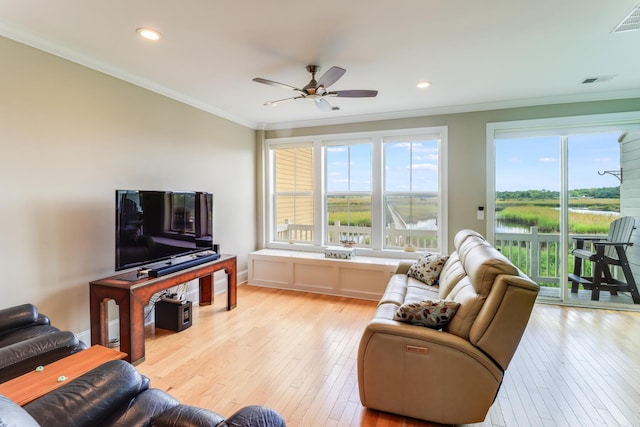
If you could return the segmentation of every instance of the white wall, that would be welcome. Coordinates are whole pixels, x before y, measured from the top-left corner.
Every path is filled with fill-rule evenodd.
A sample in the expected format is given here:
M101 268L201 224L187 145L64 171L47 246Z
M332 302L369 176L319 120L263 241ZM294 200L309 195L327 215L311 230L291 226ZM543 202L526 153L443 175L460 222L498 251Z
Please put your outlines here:
M634 216L636 219L636 229L632 235L632 241L634 245L628 248L627 253L628 258L634 278L640 286L640 166L640 131L628 133L621 138L621 165L623 172L623 182L621 186L621 213L626 216Z
M238 254L238 268L246 278L247 256L256 246L255 165L255 131L92 70L4 38L0 38L0 209L0 308L31 301L52 318L54 325L79 333L89 329L89 281L114 274L115 188L165 189L211 191L214 195L214 240L221 245L223 252Z

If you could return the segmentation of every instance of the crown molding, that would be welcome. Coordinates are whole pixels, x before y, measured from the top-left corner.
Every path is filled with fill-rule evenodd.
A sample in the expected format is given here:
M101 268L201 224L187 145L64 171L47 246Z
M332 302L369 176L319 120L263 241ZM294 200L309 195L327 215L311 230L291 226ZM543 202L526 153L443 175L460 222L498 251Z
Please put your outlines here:
M80 65L135 85L238 124L256 130L277 130L334 125L421 117L503 109L569 103L623 99L640 97L640 89L603 92L584 94L574 94L483 103L447 106L421 109L394 111L389 112L318 119L271 123L257 122L231 114L214 106L200 101L141 77L112 66L93 57L80 54L29 32L9 25L0 20L0 35L42 51L49 53Z
M440 115L465 113L515 108L531 107L548 105L613 100L640 98L640 89L582 94L561 95L549 97L529 98L523 99L483 103L459 105L400 111L325 119L274 123L260 123L257 129L264 130L277 130L346 124L364 122L412 118Z

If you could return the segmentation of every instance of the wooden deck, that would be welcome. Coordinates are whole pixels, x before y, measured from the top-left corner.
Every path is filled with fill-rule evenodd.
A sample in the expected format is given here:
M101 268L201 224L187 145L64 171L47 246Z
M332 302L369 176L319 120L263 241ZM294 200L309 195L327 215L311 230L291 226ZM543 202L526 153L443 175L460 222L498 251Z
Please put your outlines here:
M178 333L147 328L146 360L137 368L150 378L152 386L166 390L182 402L208 408L227 416L244 405L259 404L271 406L283 415L289 427L316 426L358 427L431 426L435 424L362 408L359 400L356 373L356 353L362 330L374 312L376 302L264 288L245 285L238 288L238 309L226 312L224 296L219 296L212 307L194 307L193 327ZM524 337L506 374L501 390L485 421L473 426L640 426L640 317L640 313L536 304Z
M569 303L585 303L589 305L597 305L602 307L600 308L607 308L607 305L612 305L611 308L620 308L619 305L629 305L628 309L635 309L640 310L640 305L635 305L629 292L618 292L618 295L612 295L607 291L602 291L598 302L591 301L591 291L580 289L577 294L569 292ZM551 299L558 298L560 290L557 288L546 288L542 287L539 296L539 298Z

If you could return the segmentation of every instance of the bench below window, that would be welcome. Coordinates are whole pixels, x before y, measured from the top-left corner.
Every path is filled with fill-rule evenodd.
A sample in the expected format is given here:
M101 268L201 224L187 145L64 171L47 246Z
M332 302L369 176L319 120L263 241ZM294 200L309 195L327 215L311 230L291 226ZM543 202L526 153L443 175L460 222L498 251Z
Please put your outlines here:
M400 259L358 256L347 260L327 258L321 253L317 253L270 249L263 249L249 254L249 279L248 284L260 286L358 298L376 300L381 298L390 277L395 272Z

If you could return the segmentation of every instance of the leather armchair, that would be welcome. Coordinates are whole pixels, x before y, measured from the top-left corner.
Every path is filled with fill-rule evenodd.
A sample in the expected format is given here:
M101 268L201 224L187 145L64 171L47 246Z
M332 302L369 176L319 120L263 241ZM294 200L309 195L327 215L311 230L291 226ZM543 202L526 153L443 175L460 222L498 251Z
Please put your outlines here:
M213 426L218 427L285 427L285 422L277 412L269 408L260 406L246 406L227 419L221 415L209 410L182 404L162 390L150 388L150 381L126 361L116 360L104 364L32 402L22 408L4 396L0 396L0 426L45 427L89 427L108 426L131 427L140 426L195 427Z
M68 331L62 331L50 325L50 320L46 315L39 313L37 308L31 304L24 304L0 310L0 382L4 382L30 371L40 365L44 365L70 355L86 348L85 344L77 339L73 333Z

